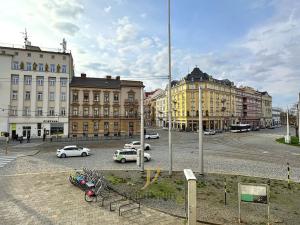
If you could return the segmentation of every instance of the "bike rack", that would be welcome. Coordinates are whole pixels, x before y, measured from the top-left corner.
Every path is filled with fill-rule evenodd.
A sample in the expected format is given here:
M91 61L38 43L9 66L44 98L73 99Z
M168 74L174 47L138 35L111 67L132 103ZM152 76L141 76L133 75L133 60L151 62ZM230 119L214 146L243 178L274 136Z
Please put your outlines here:
M112 209L112 205L118 202L125 201L127 200L127 198L123 196L121 197L123 198L110 202L110 211L115 211L115 209Z
M122 214L122 213L130 211L135 209L139 209L140 211L140 202L138 202L132 201L132 202L119 206L119 216L123 215ZM132 208L126 209L128 210L121 211L121 209L127 206L132 205L134 204L137 204L137 206Z

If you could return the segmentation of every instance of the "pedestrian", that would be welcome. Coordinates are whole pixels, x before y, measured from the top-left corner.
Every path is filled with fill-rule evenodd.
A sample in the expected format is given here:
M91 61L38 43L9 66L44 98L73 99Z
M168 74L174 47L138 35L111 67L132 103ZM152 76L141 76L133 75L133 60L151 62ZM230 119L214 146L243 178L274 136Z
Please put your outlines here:
M18 141L18 137L19 139L18 135L17 133L15 137L16 141Z
M44 142L46 137L46 133L44 131L43 138L43 142Z
M27 137L27 143L30 143L30 134L28 134Z
M20 145L23 141L23 136L20 136L19 141L20 141Z

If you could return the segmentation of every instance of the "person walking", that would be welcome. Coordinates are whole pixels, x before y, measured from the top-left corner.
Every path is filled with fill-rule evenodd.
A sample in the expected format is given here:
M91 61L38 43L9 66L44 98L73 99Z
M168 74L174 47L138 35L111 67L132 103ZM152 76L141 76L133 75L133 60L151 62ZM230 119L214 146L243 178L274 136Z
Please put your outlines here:
M28 134L27 137L27 143L30 143L30 134Z

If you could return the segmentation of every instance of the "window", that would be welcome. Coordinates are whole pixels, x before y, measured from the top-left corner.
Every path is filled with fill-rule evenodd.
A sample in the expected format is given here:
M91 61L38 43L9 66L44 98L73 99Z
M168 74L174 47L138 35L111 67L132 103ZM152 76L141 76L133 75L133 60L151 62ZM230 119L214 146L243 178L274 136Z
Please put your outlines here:
M25 100L30 100L30 93L31 95L30 91L26 91L25 94Z
M84 122L83 125L83 131L88 131L88 122Z
M66 73L67 70L67 66L66 65L62 65L62 73Z
M61 101L66 101L66 93L65 92L61 92Z
M66 115L66 111L65 108L61 108L61 113L60 114L61 116L65 116Z
M42 58L43 58L43 54L40 54L39 57Z
M16 107L13 107L11 110L11 114L9 115L13 116L17 116L17 111Z
M12 98L13 100L17 100L18 95L18 91L13 91L12 94Z
M39 66L39 71L44 71L44 64L40 63Z
M94 108L94 116L97 117L99 116L99 108Z
M49 85L51 86L55 86L56 80L55 78L49 78Z
M19 81L19 76L17 75L12 75L12 84L14 85L18 85Z
M120 94L116 93L114 95L114 101L117 102L119 101L119 95Z
M18 61L14 61L13 64L13 68L14 70L18 70L19 68L19 62Z
M52 106L49 110L49 116L54 116L54 108Z
M61 85L62 86L66 86L67 84L67 79L66 78L62 78L60 79Z
M55 99L55 93L54 92L50 92L49 95L49 99L50 101L54 101Z
M77 107L73 107L73 111L72 112L73 116L78 116L78 108Z
M55 64L51 64L50 67L50 72L54 73L55 71Z
M118 117L119 116L119 112L118 108L114 108L113 111L113 115L114 117Z
M18 52L15 52L15 55L18 56Z
M107 130L109 129L109 122L104 122L104 129Z
M109 115L109 109L110 108L106 107L104 109L104 117L108 117Z
M88 107L84 107L83 112L83 116L89 116L89 108Z
M32 63L28 62L27 63L26 65L27 71L31 71L32 69Z
M32 79L32 77L27 75L24 76L25 84L26 85L31 85Z
M42 77L38 77L36 78L37 80L37 85L39 86L43 86L44 78Z
M78 126L77 122L73 122L72 125L72 129L73 131L77 131L78 127Z
M37 116L42 116L43 112L42 113L42 108L39 107L37 110Z
M83 102L84 101L85 102L89 102L89 93L88 92L84 92Z
M38 101L42 101L43 99L43 93L42 92L38 92L37 95L37 99Z
M51 55L51 58L54 59L56 57L53 55Z
M73 102L78 102L78 92L73 92L72 98Z
M118 122L114 122L114 129L117 130L118 128Z
M95 92L94 95L94 100L95 102L99 102L99 95L101 95L97 92Z
M29 116L30 114L30 112L29 107L25 107L23 113L24 116Z
M93 126L94 124L94 130L98 130L99 128L99 122L98 121L94 121L94 122Z
M129 93L128 96L128 100L129 102L133 102L134 100L134 94L133 93Z
M107 103L109 102L109 93L107 92L105 93L104 94L104 102Z

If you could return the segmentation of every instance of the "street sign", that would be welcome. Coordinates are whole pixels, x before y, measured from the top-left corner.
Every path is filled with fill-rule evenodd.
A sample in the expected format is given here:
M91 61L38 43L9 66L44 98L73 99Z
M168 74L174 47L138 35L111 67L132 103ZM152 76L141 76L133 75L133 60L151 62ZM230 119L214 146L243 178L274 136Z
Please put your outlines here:
M267 224L269 225L270 216L270 212L269 193L269 186L265 184L248 184L238 183L238 203L239 219L239 223L241 223L241 202L250 203L266 204L267 206L267 214L268 222Z

